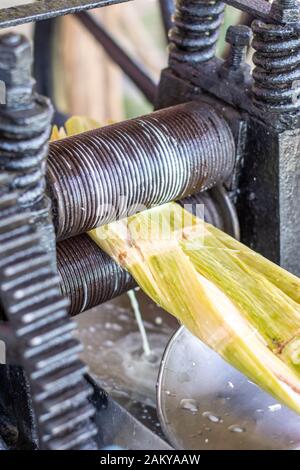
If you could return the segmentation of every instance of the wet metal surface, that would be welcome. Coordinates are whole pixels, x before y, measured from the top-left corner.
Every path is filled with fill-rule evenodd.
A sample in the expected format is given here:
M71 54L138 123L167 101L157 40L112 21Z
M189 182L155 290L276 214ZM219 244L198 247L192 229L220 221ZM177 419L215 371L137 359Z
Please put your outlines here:
M163 429L168 440L176 449L197 450L206 449L210 450L281 449L300 449L300 416L279 403L271 396L264 392L240 373L229 365L215 353L185 329L181 327L171 340L163 358L158 385L158 410Z
M160 437L149 429L124 408L109 396L105 397L96 393L93 400L96 410L96 421L97 427L101 430L98 436L98 448L104 448L113 446L117 446L123 449L136 450L171 450L170 446Z

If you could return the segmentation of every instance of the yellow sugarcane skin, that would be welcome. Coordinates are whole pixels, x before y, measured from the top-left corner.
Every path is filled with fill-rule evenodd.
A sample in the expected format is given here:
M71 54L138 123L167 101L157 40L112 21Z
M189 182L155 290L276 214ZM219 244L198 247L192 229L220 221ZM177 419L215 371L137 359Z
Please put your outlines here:
M184 219L183 214L184 209L173 202L158 208L152 209L119 222L93 230L90 234L94 241L132 274L144 291L167 311L173 315L193 333L256 383L281 401L300 413L300 380L298 354L299 346L296 341L300 326L299 303L288 295L290 281L300 286L300 280L259 256L259 269L255 269L253 258L258 255L226 235L224 243L222 232L194 218L186 225L180 225L179 221ZM167 219L173 236L167 242L161 230L154 230L154 234L161 233L160 237L153 240L149 236L149 226L156 223L165 225ZM198 238L197 232L192 229L198 223L202 225L205 236ZM292 338L295 346L291 355L283 344ZM284 291L279 288L279 274L283 279ZM160 217L153 217L153 213L159 213ZM275 275L277 280L276 284L272 281Z

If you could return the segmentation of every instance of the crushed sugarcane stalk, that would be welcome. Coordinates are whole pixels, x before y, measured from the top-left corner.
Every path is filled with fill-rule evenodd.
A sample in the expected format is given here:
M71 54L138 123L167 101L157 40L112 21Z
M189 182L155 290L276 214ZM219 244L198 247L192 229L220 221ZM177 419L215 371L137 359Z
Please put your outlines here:
M89 232L92 239L121 265L130 272L144 291L159 305L174 316L194 334L259 386L296 411L300 413L300 307L299 302L300 280L222 232L187 212L176 203L168 203Z

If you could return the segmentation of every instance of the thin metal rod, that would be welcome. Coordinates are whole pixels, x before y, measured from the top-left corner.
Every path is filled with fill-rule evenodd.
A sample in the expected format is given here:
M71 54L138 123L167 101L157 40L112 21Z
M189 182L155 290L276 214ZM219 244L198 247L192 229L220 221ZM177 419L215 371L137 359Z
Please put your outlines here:
M50 0L38 0L40 1L30 4L7 8L0 9L0 28L4 28L35 21L43 20L72 13L76 13L80 11L129 1L131 0Z
M145 71L141 69L137 63L127 55L103 27L98 20L95 20L88 12L82 12L76 15L79 20L102 46L109 56L122 70L132 81L144 95L150 103L154 104L157 88L155 84Z
M159 0L159 3L161 14L163 24L167 43L169 42L168 34L169 30L173 27L172 17L175 10L174 0Z
M56 106L54 92L54 84L53 79L54 75L53 66L52 48L55 35L56 23L56 18L42 21L36 23L34 29L34 49L33 47L34 55L34 59L33 63L34 71L34 77L36 80L36 90L39 94L49 97L54 107L53 125L54 124L60 127L64 125L69 116L59 111Z

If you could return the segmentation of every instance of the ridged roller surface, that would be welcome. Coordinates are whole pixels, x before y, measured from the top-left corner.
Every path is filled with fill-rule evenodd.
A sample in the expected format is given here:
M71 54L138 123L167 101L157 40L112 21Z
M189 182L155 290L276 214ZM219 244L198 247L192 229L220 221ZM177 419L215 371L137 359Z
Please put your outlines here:
M235 158L235 147L233 137L228 124L210 105L198 103L188 103L155 112L151 114L68 138L51 144L48 162L47 181L52 200L58 241L84 232L95 227L133 214L140 210L182 198L213 186L228 177L233 169Z
M58 270L61 280L61 285L62 293L70 299L70 305L69 314L75 315L120 295L137 285L129 273L123 269L95 244L88 235L83 234L58 243L57 246Z

